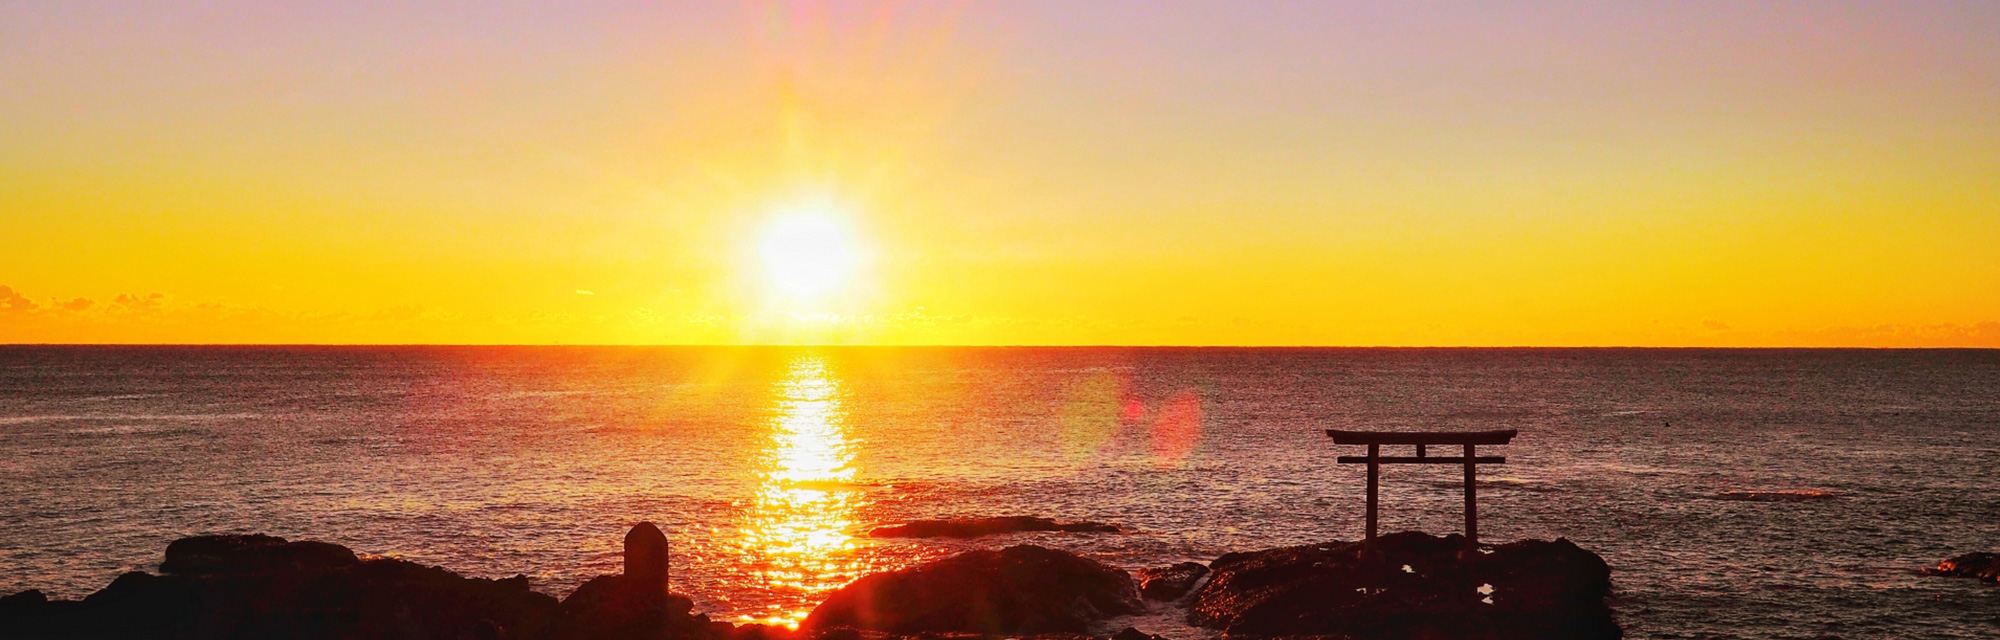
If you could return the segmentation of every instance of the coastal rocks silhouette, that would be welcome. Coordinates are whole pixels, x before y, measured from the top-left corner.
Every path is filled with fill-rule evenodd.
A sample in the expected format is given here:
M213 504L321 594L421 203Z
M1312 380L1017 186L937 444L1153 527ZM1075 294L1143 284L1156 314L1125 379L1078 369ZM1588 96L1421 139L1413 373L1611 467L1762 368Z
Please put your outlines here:
M837 591L810 613L802 628L809 630L844 628L902 634L955 632L1012 635L1064 632L1083 633L1091 621L1146 611L1138 591L1128 572L1074 554L1032 545L1018 545L999 550L970 551L909 569L866 576Z
M1139 576L1141 593L1148 599L1167 601L1177 600L1187 594L1201 578L1209 574L1210 570L1208 566L1195 562L1184 562L1169 566L1141 570Z
M1562 538L1552 542L1531 540L1493 546L1460 559L1465 539L1457 534L1437 538L1417 531L1379 536L1375 549L1381 560L1363 560L1364 543L1329 543L1224 555L1209 565L1215 576L1195 594L1187 612L1189 624L1223 630L1227 636L1315 636L1393 638L1539 639L1616 639L1622 635L1603 599L1610 593L1609 568L1600 557Z
M187 537L170 545L162 575L129 572L81 601L47 601L0 608L0 628L17 638L288 638L475 637L475 633L508 638L554 638L565 623L555 598L531 591L526 576L495 580L462 577L445 570L394 559L362 559L338 545L256 535Z
M1048 518L1024 516L1010 516L914 521L906 524L876 528L869 532L870 537L885 538L924 538L935 537L968 538L1015 532L1074 532L1117 533L1122 532L1117 526L1092 522L1060 523Z
M1975 552L1953 557L1940 562L1936 567L1923 570L1926 575L1976 578L1988 582L2000 582L2000 554L1984 552Z
M197 536L170 543L159 575L132 571L80 601L53 601L32 590L0 598L0 638L415 638L667 640L789 640L790 631L755 625L736 626L691 613L692 601L669 592L666 537L653 525L642 523L626 537L626 573L589 580L563 601L532 590L525 575L496 580L463 577L443 569L391 558L364 558L339 545L258 535Z
M80 601L51 600L34 589L0 598L0 638L460 638L530 640L903 640L988 634L1055 640L1087 640L1092 622L1146 612L1139 585L1124 571L1075 554L1031 545L972 551L899 571L871 574L835 592L805 619L802 631L756 624L735 625L695 613L690 598L670 592L666 536L644 522L627 534L624 572L590 579L562 600L531 590L528 578L479 579L398 559L358 555L339 545L256 535L198 536L169 544L159 575L130 572ZM1189 623L1223 630L1230 637L1540 638L1567 639L1619 638L1605 602L1610 571L1601 559L1565 540L1516 542L1461 556L1463 537L1400 533L1377 539L1378 562L1360 561L1362 543L1332 543L1225 555L1208 566L1186 563L1143 571L1151 597L1171 599L1210 576L1187 603ZM1970 554L1942 562L1936 572L1992 579L2000 564L1993 554ZM1124 640L1165 640L1130 628L1115 636Z

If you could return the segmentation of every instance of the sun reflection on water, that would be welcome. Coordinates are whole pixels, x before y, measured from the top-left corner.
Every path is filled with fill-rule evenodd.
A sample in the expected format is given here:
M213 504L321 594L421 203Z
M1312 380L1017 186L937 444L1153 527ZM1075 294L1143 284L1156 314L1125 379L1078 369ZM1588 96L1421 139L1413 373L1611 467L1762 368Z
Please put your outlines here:
M793 362L787 376L775 385L769 439L756 463L761 482L753 502L745 512L740 541L744 565L759 587L779 597L780 602L767 605L762 616L743 614L739 620L796 627L823 596L872 570L856 551L857 543L849 533L856 511L866 499L865 493L853 490L853 448L858 444L849 438L839 385L822 359L807 355Z

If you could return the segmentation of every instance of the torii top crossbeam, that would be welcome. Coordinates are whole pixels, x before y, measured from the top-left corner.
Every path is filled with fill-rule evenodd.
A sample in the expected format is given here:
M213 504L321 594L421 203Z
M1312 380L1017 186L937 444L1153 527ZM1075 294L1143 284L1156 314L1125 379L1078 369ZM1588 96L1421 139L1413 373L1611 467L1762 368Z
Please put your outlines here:
M1366 536L1371 543L1376 536L1377 528L1379 464L1462 464L1464 469L1465 535L1468 545L1477 545L1476 485L1475 472L1477 464L1505 464L1505 456L1476 456L1475 445L1507 445L1517 434L1516 430L1453 432L1382 432L1329 430L1325 432L1338 444L1368 446L1367 456L1340 456L1336 463L1353 464L1367 464L1367 491ZM1426 448L1431 445L1463 446L1463 455L1456 457L1428 457ZM1415 445L1415 456L1381 456L1381 445Z

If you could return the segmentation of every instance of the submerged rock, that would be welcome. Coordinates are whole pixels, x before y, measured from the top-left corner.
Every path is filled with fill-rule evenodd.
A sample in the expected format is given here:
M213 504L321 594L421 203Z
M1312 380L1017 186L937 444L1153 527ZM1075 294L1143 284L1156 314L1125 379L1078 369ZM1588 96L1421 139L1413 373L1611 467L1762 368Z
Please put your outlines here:
M1709 497L1715 500L1757 502L1802 502L1840 498L1841 494L1830 491L1820 490L1798 489L1800 490L1769 490L1765 491L1749 490L1724 490L1716 493Z
M916 521L901 525L876 528L869 532L870 537L887 538L913 538L936 537L969 538L1003 533L1040 531L1117 533L1122 530L1113 525L1089 522L1059 523L1051 519L1025 516L995 517Z
M1141 593L1147 598L1155 600L1170 601L1176 600L1187 594L1201 578L1207 575L1210 570L1208 566L1195 562L1184 562L1169 566L1142 570L1139 576Z
M1457 535L1438 537L1407 531L1377 538L1378 560L1364 560L1362 543L1331 543L1225 555L1209 565L1215 575L1195 595L1188 612L1188 623L1223 630L1230 636L1328 635L1378 638L1613 639L1622 635L1603 599L1609 594L1609 568L1601 558L1565 540L1512 542L1460 557L1464 539Z
M1015 635L1055 632L1084 633L1089 622L1107 617L1144 612L1145 607L1130 576L1124 571L1068 552L1021 544L1001 550L976 550L904 570L869 575L835 592L809 615L802 627L809 630L845 628L903 634L956 632Z
M1989 582L2000 582L2000 554L1984 552L1975 552L1958 556L1942 561L1934 568L1925 569L1923 573L1930 575L1975 578Z

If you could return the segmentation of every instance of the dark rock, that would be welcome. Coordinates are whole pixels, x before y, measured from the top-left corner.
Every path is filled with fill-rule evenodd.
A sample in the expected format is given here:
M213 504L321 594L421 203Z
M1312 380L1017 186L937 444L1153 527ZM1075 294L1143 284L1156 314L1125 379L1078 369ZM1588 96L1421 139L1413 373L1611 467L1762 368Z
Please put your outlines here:
M334 569L357 564L359 560L352 551L339 545L311 541L289 542L284 538L254 534L235 535L196 536L177 540L169 545L159 571L168 574L206 574L251 573L304 569Z
M1928 575L1966 577L1974 578L1990 582L2000 582L2000 554L1984 552L1975 552L1958 556L1942 561L1934 568L1926 569L1922 572Z
M46 604L48 600L45 594L39 590L31 589L0 598L0 610L13 609L31 609L38 608Z
M869 575L835 592L809 615L803 627L812 631L843 627L894 633L951 632L1018 635L1048 632L1084 632L1090 620L1145 611L1129 573L1067 552L1023 544L1001 550L975 550L905 570Z
M219 542L213 537L178 541L166 566L178 572L158 576L140 572L127 573L80 602L52 602L31 612L0 610L0 627L21 638L358 638L399 637L460 638L489 627L514 640L559 637L569 624L554 598L531 591L525 576L499 580L464 578L445 570L392 559L359 560L345 548L323 543L289 543L265 536L234 536Z
M969 538L1003 533L1041 531L1117 533L1121 531L1118 527L1107 524L1086 522L1070 523L1059 523L1051 519L1025 516L996 517L917 521L901 525L876 528L869 532L870 537L887 538L913 538L936 537Z
M631 528L624 540L624 574L631 587L652 589L664 594L669 591L669 543L665 535L650 522L643 522Z
M1609 594L1609 569L1602 559L1564 539L1553 541L1523 541L1490 547L1491 553L1460 554L1464 539L1456 534L1440 538L1412 531L1377 538L1377 561L1364 560L1362 543L1331 543L1225 555L1209 565L1215 575L1195 595L1188 612L1189 624L1223 630L1230 636L1328 635L1378 638L1577 639L1616 639L1622 635L1603 599Z
M1127 627L1111 636L1110 640L1166 640L1161 636L1145 633L1133 627Z
M1209 567L1198 562L1184 562L1169 566L1141 570L1139 576L1141 593L1147 598L1156 600L1171 601L1176 600L1188 593L1200 579L1209 573Z
M632 638L702 637L711 634L709 620L690 615L693 605L689 598L668 593L645 583L631 580L625 575L606 575L594 578L580 586L562 601L562 607L585 637L600 638Z

